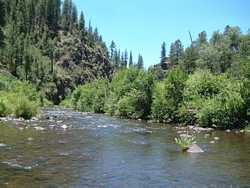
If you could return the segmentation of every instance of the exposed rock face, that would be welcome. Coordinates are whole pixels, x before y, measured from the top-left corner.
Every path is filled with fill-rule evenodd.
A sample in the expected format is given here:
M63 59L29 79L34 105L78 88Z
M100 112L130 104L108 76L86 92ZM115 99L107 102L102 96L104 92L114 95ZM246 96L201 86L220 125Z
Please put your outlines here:
M189 153L203 153L204 151L196 144L192 144L194 145L191 145L187 151Z

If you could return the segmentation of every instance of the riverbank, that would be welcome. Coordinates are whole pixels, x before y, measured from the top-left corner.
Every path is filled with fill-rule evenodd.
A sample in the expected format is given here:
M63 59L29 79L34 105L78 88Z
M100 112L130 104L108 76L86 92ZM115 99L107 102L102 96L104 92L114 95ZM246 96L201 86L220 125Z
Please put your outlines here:
M111 82L104 79L97 80L78 87L70 96L61 103L61 105L72 108L76 110L85 112L106 113L112 116L122 117L130 119L145 120L168 123L173 123L219 129L244 129L248 124L249 117L248 110L248 92L243 88L247 88L248 81L245 79L242 81L226 74L214 74L207 70L198 70L191 74L187 74L180 65L169 70L164 80L158 80L150 72L134 68L118 71Z

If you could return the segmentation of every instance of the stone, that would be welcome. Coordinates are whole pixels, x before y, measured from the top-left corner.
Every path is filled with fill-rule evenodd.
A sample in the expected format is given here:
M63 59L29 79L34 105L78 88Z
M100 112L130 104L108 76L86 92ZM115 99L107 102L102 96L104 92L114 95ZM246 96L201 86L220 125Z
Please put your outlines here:
M219 140L221 138L217 137L214 137L214 140Z
M31 137L30 137L26 140L31 141L35 140Z
M1 143L0 142L0 147L6 147L8 145Z
M196 144L194 144L190 146L187 151L189 153L203 153L204 151Z
M232 131L229 129L225 131L228 133L230 133Z
M63 129L67 129L69 127L66 125L62 125L61 128Z
M35 130L40 131L44 131L46 129L42 127L34 127Z
M215 141L210 141L210 144L215 144Z

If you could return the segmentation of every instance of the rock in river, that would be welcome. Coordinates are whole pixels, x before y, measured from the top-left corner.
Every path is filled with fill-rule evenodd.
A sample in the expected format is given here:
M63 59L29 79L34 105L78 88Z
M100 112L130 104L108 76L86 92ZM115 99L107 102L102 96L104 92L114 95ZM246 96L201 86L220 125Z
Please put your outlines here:
M187 151L189 153L203 153L204 151L196 144L192 144L194 145L191 145Z

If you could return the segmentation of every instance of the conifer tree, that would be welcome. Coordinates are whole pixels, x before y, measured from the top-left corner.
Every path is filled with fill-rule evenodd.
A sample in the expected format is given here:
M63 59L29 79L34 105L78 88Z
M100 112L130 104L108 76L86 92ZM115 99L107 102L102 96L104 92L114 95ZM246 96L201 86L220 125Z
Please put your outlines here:
M114 41L112 39L110 47L110 57L112 60L115 54L116 49L116 45Z
M85 20L83 11L81 11L79 22L78 27L79 25L79 30L84 31L85 29Z
M129 67L132 67L133 65L133 58L132 51L130 51L129 62Z
M139 53L137 66L139 69L143 69L144 67L144 63L143 58Z
M184 50L181 42L179 39L177 40L173 43L171 44L170 53L170 60L172 65L176 65L177 64L182 60L184 55Z
M164 41L161 47L161 64L165 63L166 59L166 44Z
M0 47L4 46L3 45L3 40L4 38L2 26L3 27L5 23L5 7L4 0L0 0Z

